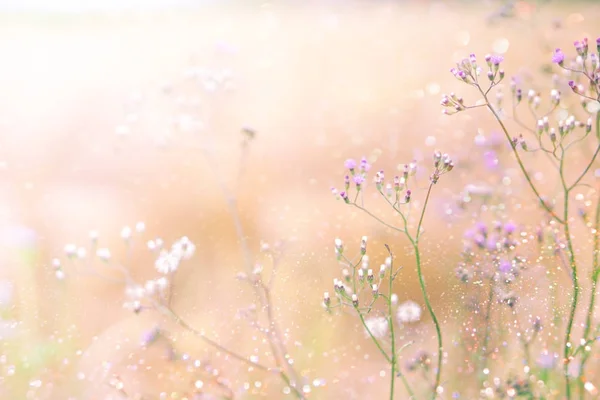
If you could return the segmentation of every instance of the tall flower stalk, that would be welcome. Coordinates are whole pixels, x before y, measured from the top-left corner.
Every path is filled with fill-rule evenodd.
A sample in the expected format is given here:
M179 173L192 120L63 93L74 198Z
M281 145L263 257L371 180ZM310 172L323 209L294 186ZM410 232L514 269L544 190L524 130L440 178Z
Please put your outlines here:
M494 103L490 98L490 91L503 81L505 74L500 65L503 60L501 56L486 56L487 72L487 86L482 82L486 79L481 77L483 70L478 64L474 55L460 62L451 71L457 79L477 89L482 98L481 102L474 106L465 106L463 99L453 94L449 96L444 95L441 103L446 114L452 114L476 107L484 107L489 110L499 125L512 150L514 156L525 180L539 203L549 216L561 228L566 245L566 252L572 284L572 295L565 330L563 352L563 372L565 380L565 393L568 400L572 398L572 387L569 367L574 358L581 350L581 346L577 347L573 346L572 333L579 302L581 288L576 251L573 243L572 226L573 221L570 214L572 191L580 185L594 164L600 149L599 142L591 158L573 181L569 181L569 175L566 168L566 156L569 150L588 137L592 129L592 117L595 112L595 126L596 138L600 139L600 114L597 109L600 99L600 37L597 41L597 52L590 52L587 39L575 42L575 46L578 56L570 66L565 66L565 56L559 48L554 52L553 61L575 78L567 82L571 91L579 96L585 112L589 113L590 117L586 122L580 121L573 115L559 120L558 127L551 127L549 118L561 103L561 95L559 90L555 88L550 93L550 108L546 113L540 114L538 110L541 102L539 95L531 89L527 94L526 101L530 112L537 122L536 127L530 128L519 120L516 114L516 108L523 100L523 92L514 81L510 84L513 103L513 117L516 123L529 131L535 137L535 143L532 147L522 134L517 137L511 135L501 115L502 107L502 94L498 95ZM543 152L557 171L561 190L562 212L557 212L554 203L547 200L536 185L523 161L522 156L523 152ZM594 237L592 288L582 342L589 343L595 300L595 292L598 276L598 243L596 222L593 233ZM583 371L590 352L583 356L580 364L579 379L580 396L584 393Z
M433 187L438 181L440 176L452 170L454 165L449 156L436 151L434 155L434 168L420 212L415 231L410 230L410 216L412 192L408 187L409 178L416 174L416 163L405 164L403 176L395 176L391 182L386 182L384 171L377 172L374 181L377 191L393 210L401 217L402 225L398 226L391 224L369 211L362 202L362 195L368 171L371 166L364 157L359 164L351 159L346 161L345 165L349 172L345 179L345 190L338 193L334 188L333 193L342 199L347 204L363 212L390 229L403 234L409 241L414 253L416 269L423 300L426 308L434 323L437 340L437 362L434 380L431 389L431 400L436 398L440 386L443 362L443 340L441 326L430 300L422 268L420 242L423 232L423 222ZM339 300L338 305L342 305L346 302L350 301L358 312L362 323L369 335L385 358L391 367L390 398L393 400L396 374L400 375L409 394L413 396L412 392L403 374L398 372L396 346L392 320L392 295L393 281L399 270L395 271L391 268L391 260L389 275L389 291L387 295L376 293L375 298L380 297L385 298L387 309L387 319L391 336L390 341L391 350L389 354L383 349L376 335L372 333L358 305L358 297L355 277L357 269L359 282L364 271L357 268L360 263L354 264L344 257L342 245L336 245L336 252L353 271L351 278L353 283L351 291L345 287L343 281L335 280L335 292ZM351 200L349 194L352 181L356 193ZM330 308L330 301L327 293L325 304ZM375 300L366 307L369 313ZM362 261L365 253L361 249ZM367 269L367 276L371 276ZM381 271L385 271L384 265Z

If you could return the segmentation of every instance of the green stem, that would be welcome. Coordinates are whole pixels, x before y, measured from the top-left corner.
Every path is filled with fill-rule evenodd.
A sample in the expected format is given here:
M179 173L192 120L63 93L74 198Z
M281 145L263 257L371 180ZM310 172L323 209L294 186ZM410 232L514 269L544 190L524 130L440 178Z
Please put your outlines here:
M490 103L485 92L481 88L478 84L477 87L478 89L483 96L484 100L486 101L487 107L492 113L499 124L508 141L511 145L512 150L514 155L523 174L528 184L536 196L543 208L556 220L561 224L564 224L564 220L559 217L550 207L544 200L535 186L524 165L517 150L516 146L512 145L512 140L505 125Z
M574 321L578 300L580 288L579 287L576 263L574 249L570 233L570 225L568 221L568 214L569 192L565 191L565 203L564 220L566 221L564 225L565 233L569 255L569 261L572 273L573 289L573 293L565 336L565 342L563 355L564 357L564 370L566 385L566 393L567 399L571 399L571 389L569 373L569 366L571 361L570 357L571 339L571 333Z
M443 344L440 324L433 309L430 301L422 271L422 265L419 247L419 241L421 233L421 228L427 206L433 185L432 181L429 186L417 228L416 240L409 236L415 252L415 258L420 287L426 307L434 323L437 335L438 349L438 358L437 363L438 365L431 399L435 399L437 396L437 389L440 385L443 357Z
M388 322L391 334L391 365L390 396L390 400L394 400L394 395L396 368L397 359L395 341L395 336L393 318L393 313L391 300L391 296L393 289L392 282L393 284L393 257L388 247L388 251L392 260L390 267L389 276L389 285L388 292L390 295L390 300L388 300Z
M481 369L480 373L487 368L488 356L488 348L490 336L490 325L492 302L493 304L494 289L495 287L493 278L491 279L486 308L485 321L485 328L484 339L482 348L482 352ZM481 385L483 382L480 382Z
M571 362L571 334L578 302L579 292L580 290L578 281L577 266L575 258L575 252L570 232L569 211L570 188L567 186L564 174L564 164L565 156L563 151L560 161L560 167L559 169L561 182L563 186L564 196L564 204L563 215L565 239L566 239L573 286L573 293L569 312L569 316L566 329L563 353L564 363L563 372L565 376L566 399L571 399L571 385L569 373L569 366Z
M586 318L583 337L586 342L589 340L589 336L592 324L592 319L594 311L597 285L600 274L599 256L600 242L598 231L600 227L600 193L597 197L597 204L595 213L595 217L593 237L593 267L592 276L591 295ZM585 371L585 365L587 362L591 353L586 351L582 357L579 370L579 385L580 395L583 395L584 383L582 378ZM600 118L596 118L598 122Z
M362 324L365 329L369 335L372 341L373 341L380 352L383 355L387 362L391 363L391 359L390 357L383 348L377 339L373 334L366 323L366 322L363 315L361 311L355 306L355 308L358 314Z

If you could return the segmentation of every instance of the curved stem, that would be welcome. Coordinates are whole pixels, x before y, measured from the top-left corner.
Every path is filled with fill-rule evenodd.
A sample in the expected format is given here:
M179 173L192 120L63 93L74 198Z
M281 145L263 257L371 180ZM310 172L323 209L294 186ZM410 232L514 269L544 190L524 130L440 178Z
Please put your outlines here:
M560 166L559 170L561 183L562 183L564 196L563 222L565 237L567 244L569 263L573 287L573 291L566 330L563 353L564 363L563 371L565 378L566 399L571 399L571 385L569 373L569 366L572 359L571 350L572 345L571 340L571 334L578 302L579 292L580 290L578 281L577 266L575 259L575 252L570 232L569 211L570 189L566 183L564 171L565 156L563 151L560 161Z
M393 255L389 247L386 245L391 261L389 272L389 286L388 291L390 298L387 303L388 307L388 321L391 337L391 359L390 361L391 365L390 396L390 400L394 400L394 391L396 375L396 368L397 360L396 347L394 327L393 318L393 312L392 307L391 296L393 289Z
M563 354L564 358L564 370L566 385L566 393L567 399L571 399L571 389L569 373L569 367L571 360L570 352L571 346L571 333L574 321L578 300L580 288L579 287L577 271L577 267L575 259L575 253L570 233L570 228L568 220L568 214L569 192L565 191L565 205L564 219L566 222L564 225L565 233L569 255L569 261L571 269L573 285L573 293L565 336L565 341Z
M437 364L438 364L432 396L432 399L435 399L437 395L437 390L440 384L443 359L443 344L440 324L434 311L430 301L422 271L422 265L419 247L419 241L421 233L421 229L425 213L433 185L433 182L431 182L428 189L417 228L416 240L409 236L415 252L415 258L417 269L417 273L421 290L426 307L434 323L436 331L438 346L438 357Z
M492 306L495 286L493 278L491 279L487 302L486 306L484 338L482 348L482 352L481 356L484 358L481 361L481 371L483 371L487 368L488 356L489 353L488 348L490 336L490 327ZM483 379L481 379L479 384L483 384Z
M592 166L600 152L600 144L599 144L596 149L595 153L594 153L592 158L585 169L584 170L576 180L569 188L570 189L571 189L577 185L585 176ZM596 131L596 136L600 138L600 112L597 112L596 117L595 125Z
M592 320L594 312L598 279L600 275L599 255L600 247L600 240L598 232L600 225L600 195L599 193L597 200L595 219L593 231L593 265L592 276L591 295L585 322L583 337L587 344L589 340L589 336L592 324ZM583 377L585 370L585 366L591 353L586 351L582 357L579 370L579 386L580 394L582 394L584 389Z
M383 348L377 339L373 334L366 323L366 322L362 313L360 310L359 311L355 305L355 308L358 314L362 324L364 328L365 328L371 339L373 341L380 352L383 355L387 362L391 363L391 359L390 357Z
M490 103L487 97L487 94L483 91L479 85L476 85L478 89L483 96L488 108L492 113L499 124L509 143L511 143L511 147L514 155L523 174L528 184L536 196L543 208L555 219L560 223L564 225L564 220L559 217L549 206L543 199L539 192L535 186L525 167L515 146L512 145L512 140L505 125Z
M437 335L438 349L438 361L437 359L438 366L433 390L432 399L437 398L437 389L440 384L443 356L443 347L441 328L438 320L430 302L421 268L421 260L418 245L415 244L415 255L417 267L417 271L420 286L426 307L434 323Z

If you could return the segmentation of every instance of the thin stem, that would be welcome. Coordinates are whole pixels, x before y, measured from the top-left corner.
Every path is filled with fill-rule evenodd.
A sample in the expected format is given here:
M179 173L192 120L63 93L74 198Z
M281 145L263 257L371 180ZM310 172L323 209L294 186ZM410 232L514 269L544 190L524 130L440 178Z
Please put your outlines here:
M273 352L273 358L279 368L280 362L278 359L278 354L285 358L287 351L282 337L277 327L272 311L272 305L268 288L263 285L263 293L259 292L262 290L257 285L253 285L256 297L263 303L263 309L266 309L269 323L269 330L270 336L268 340ZM230 214L233 220L237 236L239 240L248 274L252 274L253 266L252 258L237 206L237 202L235 197L221 180L216 180L224 196ZM289 363L284 361L284 365L296 381L292 385L288 376L280 366L279 374L282 379L293 391L298 398L303 399L305 398L304 394L295 387L298 383L297 374L295 370ZM205 151L205 155L212 165L218 165L209 152Z
M364 212L377 221L383 225L389 228L398 232L405 233L407 232L404 230L389 224L384 221L369 211L365 208L353 202L354 203L349 203Z
M479 85L475 85L483 96L488 108L492 113L499 124L507 139L511 146L513 153L524 176L530 187L536 196L543 208L556 220L560 223L564 225L564 220L559 217L550 207L543 199L538 190L535 186L520 157L519 153L516 148L516 146L512 145L512 140L505 125L488 100L486 92L484 92Z
M438 361L437 359L438 366L432 395L432 399L436 399L437 389L440 383L443 357L442 336L440 325L429 299L421 267L421 261L420 252L416 241L414 245L416 262L417 268L417 272L421 289L426 307L434 323L437 335L438 349Z
M396 347L394 327L393 318L393 314L391 298L391 294L393 290L393 255L388 245L386 245L389 255L391 262L390 264L389 279L388 278L389 284L388 293L390 294L390 298L387 302L388 306L388 322L391 335L391 363L390 400L394 400L394 391L396 375L396 368L397 360Z
M422 271L422 265L419 247L419 241L421 234L421 229L432 188L434 183L430 182L417 228L416 237L414 240L409 236L415 251L415 258L417 269L417 273L421 290L426 307L434 323L436 331L438 346L438 357L437 364L438 364L432 396L432 399L435 399L437 394L437 389L440 385L443 357L443 344L440 324L434 311L430 301Z
M571 189L577 185L585 176L592 166L600 152L600 144L599 144L596 149L595 153L594 153L592 158L585 169L584 170L576 180L569 188L570 189ZM600 112L597 112L596 117L595 125L596 131L596 135L599 136L600 134Z
M571 399L571 386L569 372L569 366L572 359L570 354L571 348L571 334L578 302L580 288L579 287L577 271L577 266L575 258L575 252L570 232L569 209L570 189L568 188L564 174L564 163L565 157L563 153L559 167L560 177L564 192L564 201L563 217L565 238L567 242L568 255L572 281L573 285L573 294L570 307L568 320L565 335L565 340L563 352L564 362L563 372L565 376L566 395L567 399Z
M384 357L388 363L391 363L391 359L390 357L383 348L377 339L373 334L366 323L366 322L362 313L358 309L356 310L363 326L365 328L371 339L373 341L380 352Z
M598 279L600 275L599 255L600 245L600 241L598 233L598 229L600 228L600 194L598 194L595 218L593 230L593 264L591 292L590 302L588 308L583 337L586 342L590 341L588 340L592 324L592 320L594 312ZM591 352L586 352L582 357L579 370L579 385L580 397L583 396L584 385L583 376L585 372L585 366L590 356Z
M490 336L490 324L492 307L494 292L495 287L493 278L491 279L487 302L486 306L484 338L482 348L481 372L487 368L488 356L489 353L488 348Z
M273 369L258 363L256 363L243 356L228 349L209 338L204 334L190 325L170 308L162 305L156 304L158 311L171 318L178 325L192 333L211 346L239 361L244 363L251 367L268 372L273 371Z

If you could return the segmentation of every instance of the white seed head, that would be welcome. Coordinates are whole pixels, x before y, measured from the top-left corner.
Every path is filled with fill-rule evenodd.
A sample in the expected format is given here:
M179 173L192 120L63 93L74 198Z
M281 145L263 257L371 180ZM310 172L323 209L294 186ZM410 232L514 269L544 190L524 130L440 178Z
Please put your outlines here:
M67 244L64 249L64 251L67 257L72 257L76 255L77 250L77 246L74 244Z
M400 323L407 323L416 322L420 320L421 316L421 307L416 303L412 301L407 301L398 306L397 313L397 318Z
M110 250L107 248L99 248L96 252L96 256L103 261L107 262L110 260L111 256Z
M132 229L128 226L124 226L121 231L121 235L122 239L127 240L128 240L131 238L132 234Z
M144 222L141 221L136 223L135 229L137 233L141 233L145 231L146 227Z

